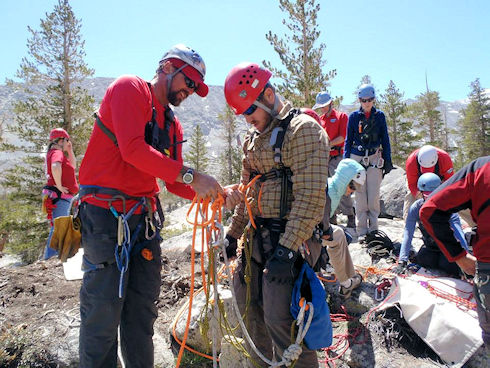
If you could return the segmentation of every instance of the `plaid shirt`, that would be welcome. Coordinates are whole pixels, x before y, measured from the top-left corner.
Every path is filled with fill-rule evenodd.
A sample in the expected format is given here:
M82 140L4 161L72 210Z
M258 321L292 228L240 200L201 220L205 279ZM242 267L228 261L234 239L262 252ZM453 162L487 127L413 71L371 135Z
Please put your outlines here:
M304 241L311 237L315 226L322 220L325 201L325 189L328 174L329 142L327 135L320 125L312 118L305 114L300 114L291 120L285 135L281 152L283 164L291 169L293 186L288 201L287 225L285 231L280 238L280 244L293 250L297 250ZM248 183L252 172L256 171L263 174L278 166L274 161L272 148L269 143L273 129L280 124L280 119L284 119L292 108L291 104L287 102L276 119L260 134L253 127L248 131L244 142L241 181L244 185ZM273 178L262 183L257 182L255 186L250 188L248 195L254 217L273 218L279 218L281 187L281 178ZM240 237L249 220L245 205L241 203L236 209L228 234L236 238ZM259 192L262 186L262 192L259 211L258 201Z

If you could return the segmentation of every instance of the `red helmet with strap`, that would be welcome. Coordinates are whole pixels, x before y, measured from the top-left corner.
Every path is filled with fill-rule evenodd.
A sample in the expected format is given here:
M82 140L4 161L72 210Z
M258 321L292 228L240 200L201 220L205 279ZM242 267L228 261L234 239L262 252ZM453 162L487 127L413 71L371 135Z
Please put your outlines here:
M49 136L49 140L52 141L59 138L63 138L70 139L70 137L68 133L62 128L54 128L56 129L52 129Z
M228 104L237 115L239 115L246 111L257 99L271 77L272 73L268 70L261 67L257 64L249 62L244 62L237 65L231 70L226 78L224 88L225 97Z

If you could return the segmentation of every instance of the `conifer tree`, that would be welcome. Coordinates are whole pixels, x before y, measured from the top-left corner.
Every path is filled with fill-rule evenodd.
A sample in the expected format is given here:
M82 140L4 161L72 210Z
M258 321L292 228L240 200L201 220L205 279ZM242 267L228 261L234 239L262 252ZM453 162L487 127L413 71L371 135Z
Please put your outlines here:
M416 97L416 101L409 108L409 117L415 122L415 126L419 128L419 136L422 140L424 144L428 144L439 147L443 147L444 131L444 126L441 115L440 108L440 102L439 93L436 91L430 91L427 84L425 93L422 93Z
M190 150L184 155L186 162L188 162L192 168L200 172L204 173L208 170L209 160L208 153L206 145L206 140L204 136L201 128L199 124L197 124L190 138Z
M326 60L323 55L326 47L324 43L315 45L319 38L320 34L317 23L317 15L320 10L320 4L313 0L279 0L279 7L282 11L287 13L287 19L283 19L283 24L291 31L282 38L270 31L266 34L266 38L274 48L280 59L284 69L275 67L268 61L263 62L276 78L283 80L277 85L278 91L284 98L292 102L295 107L310 107L314 104L316 93L327 90L330 85L329 80L336 76L336 70L324 71Z
M94 100L80 84L93 74L93 70L89 68L85 62L84 42L81 36L81 21L75 17L68 0L59 0L52 12L42 19L38 30L28 27L30 35L27 41L27 56L23 58L16 76L17 80L7 80L7 84L25 95L24 99L14 104L13 111L15 115L14 122L9 129L19 138L18 142L2 145L2 150L16 152L22 161L6 172L1 183L10 194L6 200L15 203L15 216L3 216L0 228L9 232L12 247L20 247L25 260L31 260L43 245L47 237L46 221L40 210L40 193L45 181L43 165L43 156L47 145L50 130L56 127L63 127L71 136L75 153L80 155L84 150L89 137L92 120L91 116Z
M490 155L490 97L485 92L480 83L478 78L470 84L471 90L468 96L469 100L468 106L461 111L463 117L459 122L461 137L461 142L464 161L468 162L478 157Z
M231 109L227 106L226 106L222 114L219 114L218 117L222 123L223 129L220 137L225 143L224 149L220 154L218 159L220 170L219 174L220 182L224 185L238 183L241 176L241 160L242 154L241 147L237 146L236 139L238 132L238 124L235 116Z
M405 160L413 149L415 149L413 142L416 137L412 130L412 122L404 116L407 109L407 106L403 99L404 94L397 88L394 82L391 79L384 93L379 95L379 104L381 109L385 114L389 132L392 155L392 159L394 163L400 166L404 166Z

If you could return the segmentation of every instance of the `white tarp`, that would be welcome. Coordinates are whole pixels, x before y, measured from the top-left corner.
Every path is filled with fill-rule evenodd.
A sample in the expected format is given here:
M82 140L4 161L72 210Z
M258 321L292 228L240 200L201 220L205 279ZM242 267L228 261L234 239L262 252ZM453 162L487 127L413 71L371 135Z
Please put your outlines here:
M475 352L483 343L476 311L462 307L458 307L455 303L440 297L429 291L428 286L447 293L458 296L464 299L468 299L472 291L472 285L464 281L446 277L427 277L421 271L406 278L395 277L389 294L380 309L391 307L396 303L400 306L405 319L410 326L440 357L450 367L461 367ZM470 302L475 303L474 297Z

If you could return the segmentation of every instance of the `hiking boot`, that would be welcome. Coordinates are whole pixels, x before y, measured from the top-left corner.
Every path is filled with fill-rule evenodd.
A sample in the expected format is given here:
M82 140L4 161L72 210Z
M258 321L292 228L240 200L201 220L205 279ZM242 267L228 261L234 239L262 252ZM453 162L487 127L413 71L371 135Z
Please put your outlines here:
M359 287L362 282L362 277L360 274L356 273L353 277L350 278L350 286L347 287L340 285L340 289L339 293L344 299L348 299L351 295L352 291L358 287Z
M355 231L356 227L355 216L353 215L348 215L347 227L350 228L354 229Z
M337 225L337 217L338 216L334 215L329 219L330 224Z

